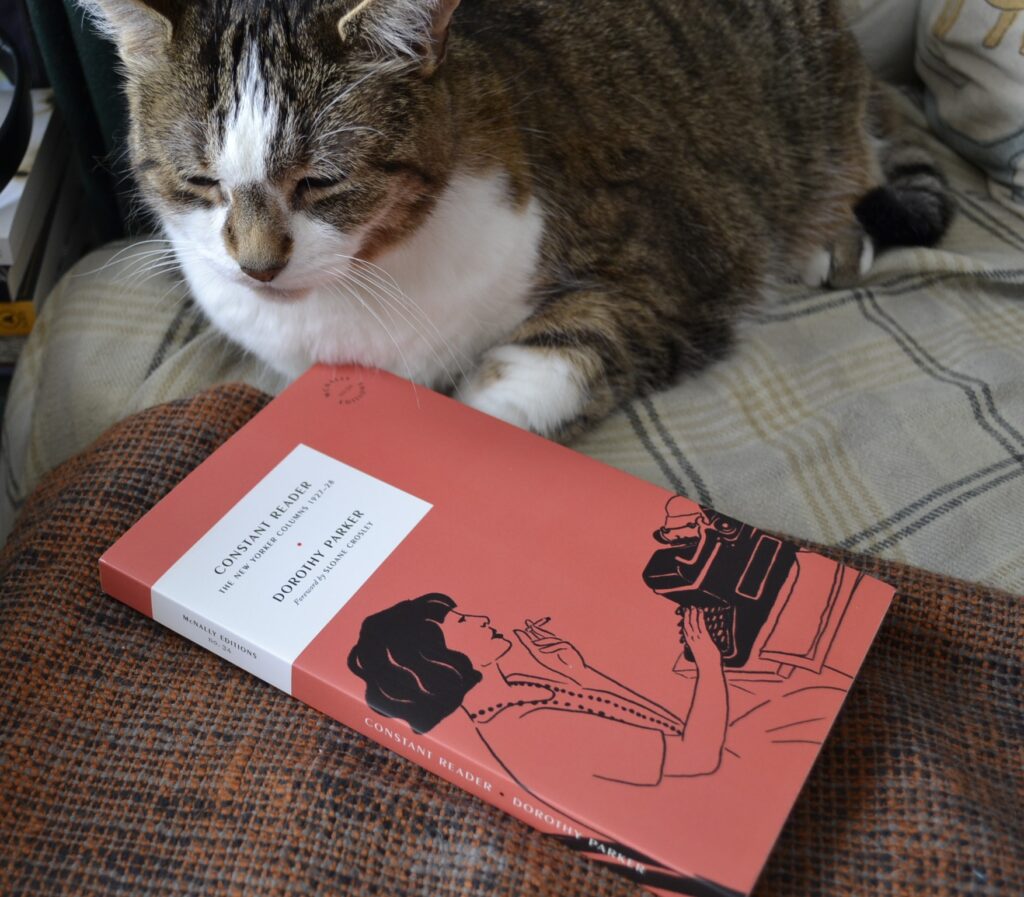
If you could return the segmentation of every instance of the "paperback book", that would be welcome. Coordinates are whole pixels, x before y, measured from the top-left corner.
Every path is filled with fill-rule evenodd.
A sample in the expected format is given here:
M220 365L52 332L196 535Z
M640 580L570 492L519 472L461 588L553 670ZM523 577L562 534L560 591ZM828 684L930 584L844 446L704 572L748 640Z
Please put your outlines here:
M118 541L100 560L102 586L112 596L307 704L660 894L739 895L750 893L845 698L892 598L891 587L815 553L383 372L318 366L299 379L210 457Z

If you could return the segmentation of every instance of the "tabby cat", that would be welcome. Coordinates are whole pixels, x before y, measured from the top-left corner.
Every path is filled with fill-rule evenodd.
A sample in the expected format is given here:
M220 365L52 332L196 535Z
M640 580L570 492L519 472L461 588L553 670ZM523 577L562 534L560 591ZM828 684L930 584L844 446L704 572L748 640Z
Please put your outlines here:
M554 438L567 439L625 401L704 366L727 351L737 310L773 283L800 273L815 283L846 280L869 268L874 250L893 244L932 244L943 235L953 210L941 175L923 152L892 141L883 99L870 79L836 3L823 0L246 0L80 0L119 46L131 112L130 153L143 196L159 217L195 298L222 333L290 377L317 361L362 363L445 389L479 409Z

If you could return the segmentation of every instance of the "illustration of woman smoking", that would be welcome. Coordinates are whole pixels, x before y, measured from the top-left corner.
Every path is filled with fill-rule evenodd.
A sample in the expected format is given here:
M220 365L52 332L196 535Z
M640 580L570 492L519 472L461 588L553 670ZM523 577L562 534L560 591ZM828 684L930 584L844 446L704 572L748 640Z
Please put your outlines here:
M366 703L381 714L405 720L417 734L428 731L460 708L469 717L490 752L515 779L536 794L556 785L562 793L574 783L591 794L597 782L650 787L670 778L707 775L720 766L727 726L728 702L721 655L704 626L703 611L697 608L681 609L682 631L697 666L697 679L685 722L668 710L591 667L574 646L547 628L547 620L527 621L514 635L549 675L539 676L505 669L512 642L491 626L487 616L463 613L447 595L434 593L401 602L366 619L348 661L350 669L366 682Z

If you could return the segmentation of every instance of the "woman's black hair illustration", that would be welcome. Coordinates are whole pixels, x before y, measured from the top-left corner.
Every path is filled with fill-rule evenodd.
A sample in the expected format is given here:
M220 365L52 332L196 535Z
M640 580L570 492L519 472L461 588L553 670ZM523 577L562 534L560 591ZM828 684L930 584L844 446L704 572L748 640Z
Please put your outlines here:
M456 604L449 596L438 593L432 593L404 601L364 619L357 644L349 654L348 663L350 670L366 682L366 704L381 714L405 720L417 734L428 731L460 706L465 696L482 678L466 655L449 649L445 643L440 623Z

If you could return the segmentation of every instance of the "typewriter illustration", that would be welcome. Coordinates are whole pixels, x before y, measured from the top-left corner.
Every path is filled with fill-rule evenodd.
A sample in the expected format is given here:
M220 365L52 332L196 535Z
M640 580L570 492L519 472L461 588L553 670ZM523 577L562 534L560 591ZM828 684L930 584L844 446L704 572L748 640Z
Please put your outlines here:
M678 604L677 615L686 607L701 607L711 637L719 648L726 667L741 667L747 662L755 641L795 563L797 547L714 511L696 507L685 498L676 495L666 504L666 524L654 533L654 539L663 546L654 552L643 573L644 581L654 592ZM692 654L687 646L684 657L692 662Z

